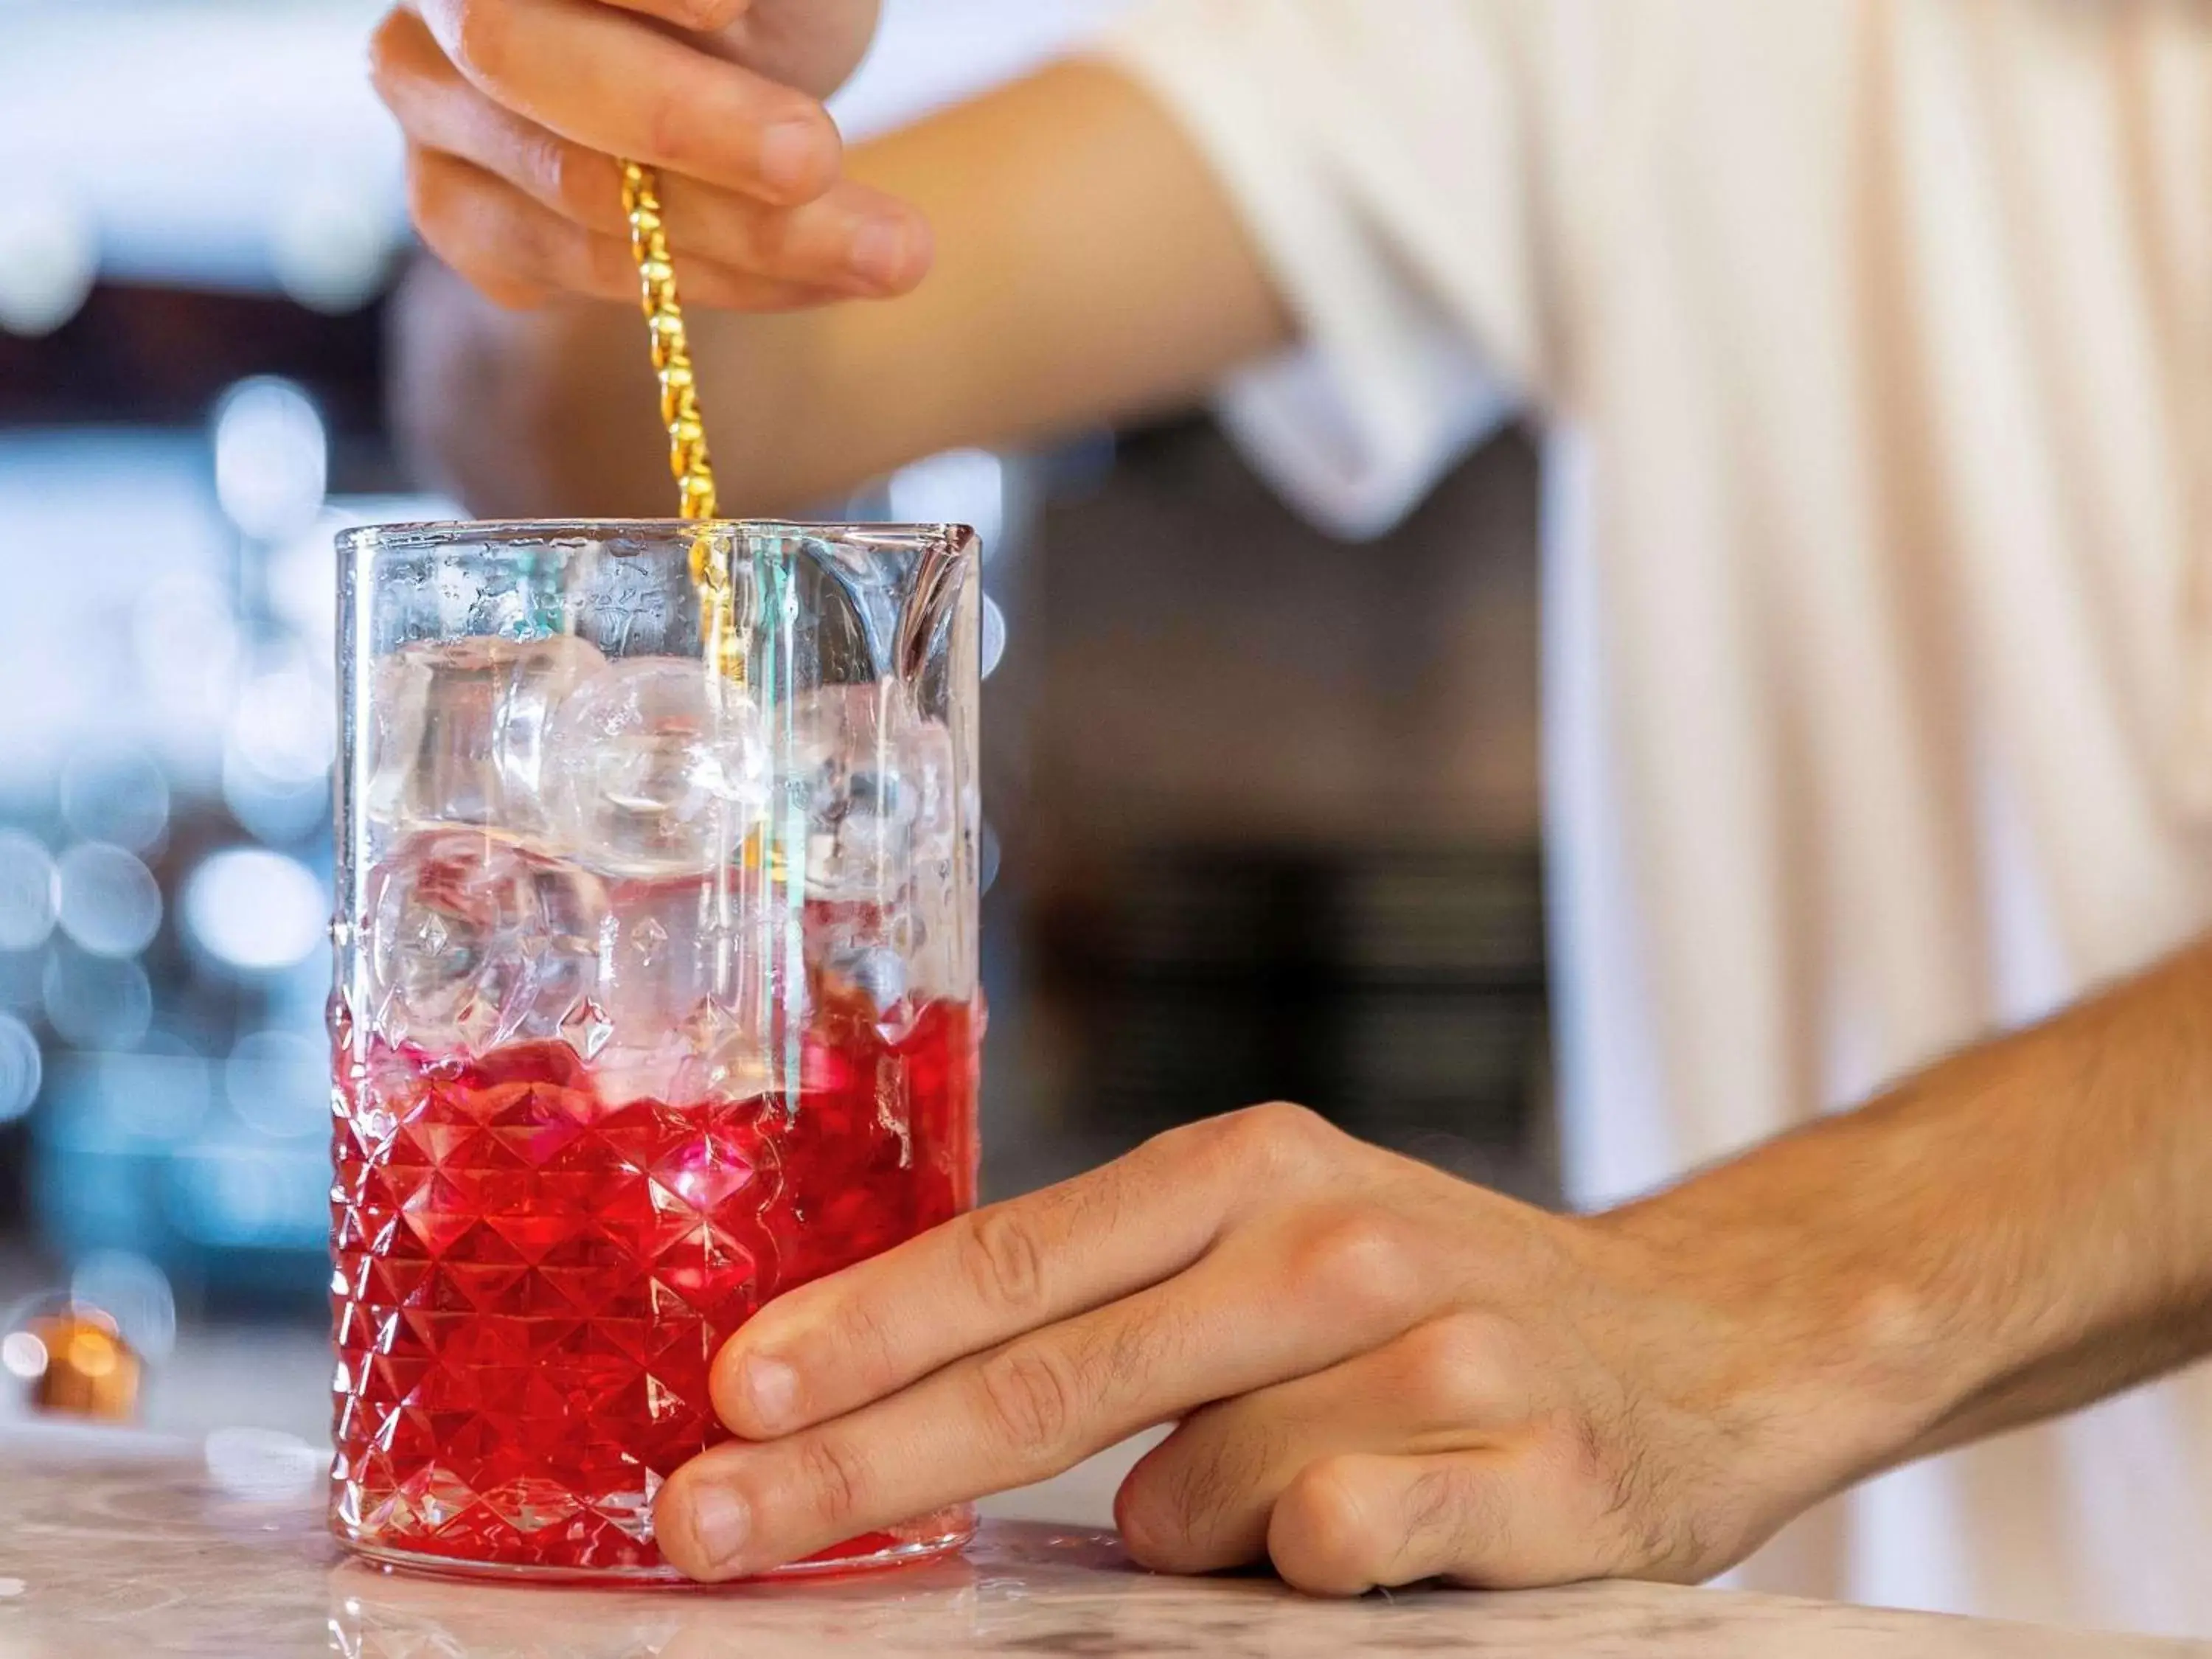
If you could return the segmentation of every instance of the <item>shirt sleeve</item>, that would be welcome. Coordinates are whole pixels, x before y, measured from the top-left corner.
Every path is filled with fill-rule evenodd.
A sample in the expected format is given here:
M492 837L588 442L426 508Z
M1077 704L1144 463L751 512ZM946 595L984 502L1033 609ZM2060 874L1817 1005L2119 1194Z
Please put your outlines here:
M1151 90L1190 135L1231 193L1301 326L1301 343L1280 359L1240 374L1220 390L1217 408L1226 428L1277 491L1316 523L1349 538L1375 537L1397 523L1453 465L1540 389L1542 328L1534 300L1532 212L1516 16L1540 0L1151 0L1117 22L1097 50Z

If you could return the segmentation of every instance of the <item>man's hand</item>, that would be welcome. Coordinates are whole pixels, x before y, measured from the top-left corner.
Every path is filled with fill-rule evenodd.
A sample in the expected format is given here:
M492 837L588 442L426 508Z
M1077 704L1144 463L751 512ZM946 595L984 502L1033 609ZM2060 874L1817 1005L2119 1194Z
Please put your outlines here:
M1293 1585L1345 1595L1438 1576L1492 1588L1620 1575L1697 1581L1740 1559L1796 1510L1857 1470L1874 1437L1843 1389L1797 1389L1755 1298L1710 1291L1625 1228L1549 1216L1346 1137L1303 1109L1270 1107L1166 1133L1118 1163L1048 1192L983 1211L771 1304L726 1346L714 1371L716 1407L738 1437L672 1477L658 1500L659 1539L672 1560L702 1579L753 1574L902 1518L1048 1477L1148 1426L1181 1425L1131 1473L1116 1516L1135 1559L1158 1570L1201 1572L1268 1559Z
M373 46L373 77L408 136L411 212L425 241L449 264L499 302L527 307L561 290L628 300L638 289L622 209L617 156L661 167L664 205L687 301L757 311L907 292L931 261L930 235L920 215L889 196L841 179L841 138L820 101L856 66L873 33L879 0L404 0L381 25Z
M1439 1576L1486 1588L1630 1576L1695 1581L1733 1564L1810 1502L1887 1466L2075 1407L2212 1352L2212 939L2039 1027L1953 1056L1861 1110L1826 1119L1627 1208L1583 1220L1547 1216L1346 1138L1297 1109L1276 1106L1168 1133L1101 1172L963 1219L769 1305L724 1348L714 1376L716 1409L739 1437L679 1470L659 1497L659 1537L672 1561L705 1578L757 1572L915 1514L1049 1476L1149 1425L1181 1425L1130 1474L1116 1513L1136 1559L1160 1569L1204 1571L1268 1557L1294 1585L1340 1594Z

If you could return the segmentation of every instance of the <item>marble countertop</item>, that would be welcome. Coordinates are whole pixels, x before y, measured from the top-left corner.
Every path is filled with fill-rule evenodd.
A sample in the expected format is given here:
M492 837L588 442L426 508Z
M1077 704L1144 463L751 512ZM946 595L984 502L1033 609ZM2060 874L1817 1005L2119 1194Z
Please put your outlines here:
M0 1659L93 1659L170 1653L234 1659L319 1655L350 1659L840 1659L840 1656L1278 1656L1329 1659L1349 1654L1571 1655L1587 1659L2152 1659L2212 1649L1681 1589L1618 1584L1504 1596L1431 1589L1341 1604L1306 1600L1261 1577L1179 1582L1131 1568L1109 1533L1036 1521L993 1520L964 1559L867 1577L713 1591L617 1592L495 1587L386 1574L342 1559L323 1531L319 1476L307 1447L282 1437L234 1436L200 1449L82 1431L0 1435Z

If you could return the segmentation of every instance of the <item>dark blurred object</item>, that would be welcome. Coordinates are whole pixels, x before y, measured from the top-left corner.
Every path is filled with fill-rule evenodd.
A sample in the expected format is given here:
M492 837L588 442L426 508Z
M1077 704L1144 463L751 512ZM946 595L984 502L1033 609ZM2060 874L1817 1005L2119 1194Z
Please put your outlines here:
M1156 853L1098 878L1088 903L1072 898L1055 916L1041 974L1065 998L1086 1058L1073 1085L1079 1113L1134 1134L1152 1132L1192 1115L1274 1098L1301 1101L1364 1137L1414 1151L1520 1146L1544 1066L1546 1007L1541 877L1534 851L1510 848L1342 855L1221 848Z
M199 428L228 387L250 376L275 375L296 382L313 394L331 431L332 490L341 493L380 493L401 487L383 431L384 318L380 304L338 317L313 312L281 297L102 283L69 323L50 335L29 339L0 331L0 427L82 425Z
M1049 506L1028 570L1009 598L1013 647L992 695L990 732L1019 724L1018 753L994 757L993 816L1008 829L1007 868L1025 897L1040 1002L1020 1042L994 1055L1081 1152L1035 1175L1115 1152L1167 1125L1273 1098L1300 1100L1356 1133L1537 1198L1550 1196L1544 888L1540 855L1536 456L1522 436L1509 433L1465 465L1401 527L1372 544L1347 546L1308 526L1280 504L1209 422L1189 421L1125 439L1110 478ZM1021 1184L1018 1148L986 1135L1002 1187Z

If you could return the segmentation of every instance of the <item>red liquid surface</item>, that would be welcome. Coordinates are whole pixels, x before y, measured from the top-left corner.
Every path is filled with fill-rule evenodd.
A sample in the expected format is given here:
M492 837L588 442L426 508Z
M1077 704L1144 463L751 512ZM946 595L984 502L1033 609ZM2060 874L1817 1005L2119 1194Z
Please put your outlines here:
M827 1011L805 1041L797 1094L672 1106L652 1100L609 1104L575 1051L562 1043L521 1044L472 1060L379 1048L349 1078L335 1137L333 1310L337 1351L334 1527L357 1546L477 1565L580 1571L654 1570L661 1564L648 1528L651 1495L674 1468L723 1437L707 1390L711 1357L739 1324L773 1296L879 1252L973 1206L980 1017L964 1005L934 1004L894 1043L862 1015ZM912 1540L887 1533L850 1540L824 1559L866 1558Z

